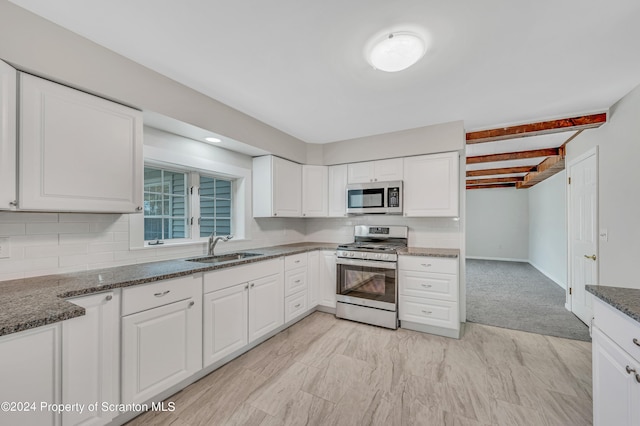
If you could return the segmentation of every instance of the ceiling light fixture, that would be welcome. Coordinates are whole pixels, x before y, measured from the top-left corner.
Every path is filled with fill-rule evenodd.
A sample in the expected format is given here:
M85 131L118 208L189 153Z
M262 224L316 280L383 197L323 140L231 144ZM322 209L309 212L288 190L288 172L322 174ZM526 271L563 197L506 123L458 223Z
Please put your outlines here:
M221 139L213 137L207 137L206 136L205 141L213 143L217 143L221 142Z
M368 57L369 63L376 69L387 72L395 72L403 70L411 66L424 56L426 49L426 44L423 38L416 34L411 32L394 32L388 34L382 39L375 43L369 52Z

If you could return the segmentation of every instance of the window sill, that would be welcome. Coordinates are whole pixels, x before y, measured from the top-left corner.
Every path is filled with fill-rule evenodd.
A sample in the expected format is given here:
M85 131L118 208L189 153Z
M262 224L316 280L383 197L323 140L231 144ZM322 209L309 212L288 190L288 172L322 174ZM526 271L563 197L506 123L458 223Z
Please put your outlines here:
M199 240L192 240L177 242L166 242L163 244L156 244L150 245L147 243L142 247L133 247L129 249L132 251L144 250L151 249L158 249L167 248L174 247L172 248L179 247L200 246L208 244L208 238L204 238ZM245 242L250 240L242 238L243 239L237 239L231 240L224 244L229 244L233 245L234 242Z

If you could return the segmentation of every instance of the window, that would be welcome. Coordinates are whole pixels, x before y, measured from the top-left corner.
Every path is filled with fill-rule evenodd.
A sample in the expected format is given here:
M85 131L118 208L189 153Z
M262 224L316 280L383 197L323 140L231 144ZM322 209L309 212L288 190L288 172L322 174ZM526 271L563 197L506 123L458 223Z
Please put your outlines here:
M209 237L212 233L215 235L231 235L232 201L232 181L205 176L200 176L200 185L199 189L200 197L200 237Z
M188 215L187 192L187 174L154 168L144 167L144 241L189 238L187 222Z
M144 241L151 245L158 244L167 240L182 241L194 240L211 235L227 235L232 234L233 180L206 175L191 171L180 171L147 165L144 170ZM196 197L191 195L200 194Z

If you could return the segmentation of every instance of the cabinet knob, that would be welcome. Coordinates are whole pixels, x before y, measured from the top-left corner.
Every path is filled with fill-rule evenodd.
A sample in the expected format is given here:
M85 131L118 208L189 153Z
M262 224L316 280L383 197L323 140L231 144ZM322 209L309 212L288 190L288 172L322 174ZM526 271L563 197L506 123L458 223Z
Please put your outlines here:
M244 288L246 290L250 287L247 285L245 285Z
M422 310L422 313L429 315L432 314L432 311Z
M429 267L433 266L431 264L423 263L422 262L421 266L425 267Z
M302 216L306 216L306 212L305 214L304 212Z
M640 342L637 338L633 338L633 340L632 340L635 345L640 346Z
M277 216L277 213L274 212L273 216Z
M640 374L635 374L636 381L639 383L640 383Z
M189 308L193 307L195 304L194 300L193 302L192 300L188 305Z
M253 283L251 283L250 286L252 288L256 285Z
M426 284L422 284L420 285L424 288L431 288L432 286L433 285Z
M113 296L111 295L107 295L105 299L107 301L111 301L113 298Z
M625 368L627 373L630 374L635 373L636 371L636 369L632 368L628 365Z
M12 200L14 201L9 202L9 205L13 207L17 207L18 203L17 200Z
M294 308L298 308L302 305L299 303L295 305Z
M299 281L301 280L296 280L295 282L296 284L301 282Z
M139 206L137 206L136 209L136 211L142 211L143 209L143 207Z

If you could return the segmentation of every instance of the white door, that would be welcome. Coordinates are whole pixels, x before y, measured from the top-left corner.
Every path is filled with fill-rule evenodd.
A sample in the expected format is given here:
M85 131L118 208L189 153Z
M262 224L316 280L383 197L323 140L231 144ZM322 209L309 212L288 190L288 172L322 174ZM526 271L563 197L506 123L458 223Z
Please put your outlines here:
M342 165L329 166L328 170L329 190L328 199L328 215L331 217L340 217L347 216L346 209L346 190L348 170L348 166L344 164Z
M403 158L394 158L396 159L380 160L374 162L374 181L382 182L383 181L395 181L403 179Z
M187 378L202 368L202 318L198 307L191 298L127 316L122 318L123 347L122 368L122 403L141 403Z
M239 349L247 344L248 292L248 284L242 284L210 293L204 295L204 306L203 310L204 326L204 337L203 341L204 365L208 366Z
M0 60L0 210L7 209L15 209L16 193L16 110L17 71L12 67Z
M411 217L456 217L459 213L459 157L457 152L445 153L404 158L404 215Z
M328 166L302 165L302 216L309 217L326 217L328 214Z
M302 208L302 168L300 164L294 163L277 157L273 157L273 204L274 211L272 215L282 217L300 217Z
M276 274L250 281L249 285L249 343L269 332L275 329L284 323L284 280L282 274Z
M597 215L598 201L597 186L598 182L597 163L597 150L594 149L570 164L568 171L570 182L568 187L569 207L568 211L569 219L569 256L570 300L572 312L586 324L590 323L592 316L592 295L586 291L584 286L598 284L598 247L597 243L598 227L598 219Z
M372 182L374 177L374 162L362 162L358 163L354 163L348 164L348 184L361 183L365 183Z
M96 402L103 402L114 404L119 402L119 355L119 326L120 310L119 293L110 292L86 296L69 300L74 304L85 307L86 315L62 322L62 402L71 404L76 403L82 404L86 407ZM105 425L118 413L109 410L103 411L100 403L97 410L76 410L62 412L62 425Z

